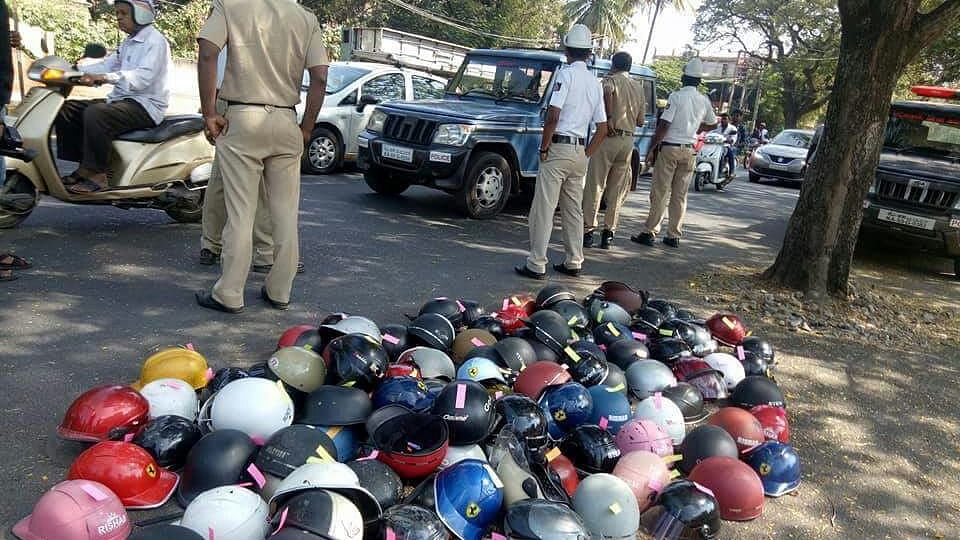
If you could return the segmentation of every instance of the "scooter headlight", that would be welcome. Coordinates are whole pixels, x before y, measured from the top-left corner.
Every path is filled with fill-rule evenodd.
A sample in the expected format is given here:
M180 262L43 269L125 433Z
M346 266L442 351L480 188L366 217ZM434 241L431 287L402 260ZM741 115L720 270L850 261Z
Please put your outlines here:
M64 71L58 69L48 68L41 73L41 80L46 81L54 81L63 79L64 75L65 75Z

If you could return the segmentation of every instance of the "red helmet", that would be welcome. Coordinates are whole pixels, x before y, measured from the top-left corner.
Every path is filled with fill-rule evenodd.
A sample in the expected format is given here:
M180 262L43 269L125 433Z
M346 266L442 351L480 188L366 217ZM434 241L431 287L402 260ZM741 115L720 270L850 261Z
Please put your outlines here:
M446 456L449 445L449 434L446 421L436 415L417 413L408 413L389 418L378 427L371 436L371 440L378 452L378 459L390 467L404 480L416 479L426 477L437 470Z
M512 335L526 326L523 320L528 317L527 311L520 305L516 305L511 303L501 310L494 313L495 319L499 322L506 333Z
M732 521L748 521L759 517L763 512L765 502L762 480L750 466L736 458L725 456L715 456L708 458L697 464L689 474L688 479L701 485L712 491L718 502L722 519Z
M165 504L176 488L179 478L177 474L161 468L147 451L132 443L109 441L97 444L80 454L71 466L67 476L69 480L91 480L105 485L118 496L125 507L133 509L147 509L156 508Z
M574 465L566 456L559 454L548 462L549 467L555 471L559 477L566 493L572 498L579 484L579 479Z
M412 363L394 363L388 365L384 379L388 379L392 377L405 376L412 377L418 380L423 380L418 367Z
M708 424L723 428L734 439L741 454L748 453L765 442L763 429L759 421L751 413L736 407L725 407L720 409L708 419Z
M290 328L283 332L277 344L277 350L288 347L294 346L303 333L317 329L312 325L298 325Z
M94 388L80 395L69 407L57 431L58 435L64 439L89 442L120 439L128 433L135 433L148 421L149 403L142 395L132 388L118 385L108 385Z
M531 364L521 371L514 385L514 391L537 401L547 387L563 384L570 381L571 377L565 366L550 361L539 361Z
M790 442L790 430L785 408L768 405L757 405L749 411L761 424L764 435L767 440L774 441L778 441L785 444Z
M711 317L706 321L706 325L712 336L719 342L725 345L732 347L739 346L747 335L746 329L738 316L730 313L717 313Z

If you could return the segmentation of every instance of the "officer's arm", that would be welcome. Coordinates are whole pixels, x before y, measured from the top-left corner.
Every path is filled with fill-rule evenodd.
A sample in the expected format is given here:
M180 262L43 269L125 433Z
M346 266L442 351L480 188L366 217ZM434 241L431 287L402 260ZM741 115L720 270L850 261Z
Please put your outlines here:
M609 120L613 115L613 102L614 98L613 93L613 89L604 83L603 88L603 99L606 116ZM606 128L604 131L607 132Z
M541 154L545 153L549 147L558 124L561 110L560 107L550 106L547 111L546 118L543 129L543 136L540 148Z
M608 130L607 121L596 123L596 130L593 137L585 151L585 155L588 157L592 156L606 138Z
M322 65L309 68L310 80L309 88L307 93L305 111L301 123L301 130L307 139L312 132L324 100L328 74L328 65Z
M198 80L202 114L206 118L218 116L216 110L217 76L217 59L220 52L220 48L212 42L199 37L198 42L199 47L198 64Z

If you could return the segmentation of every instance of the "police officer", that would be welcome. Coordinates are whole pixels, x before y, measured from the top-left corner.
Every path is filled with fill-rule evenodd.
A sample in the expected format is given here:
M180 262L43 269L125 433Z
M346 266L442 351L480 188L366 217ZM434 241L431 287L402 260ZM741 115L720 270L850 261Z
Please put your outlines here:
M650 210L641 233L630 237L632 241L650 246L654 245L669 201L670 222L663 244L675 248L679 246L686 205L687 193L694 167L695 155L693 148L697 133L712 130L718 122L709 99L698 90L703 76L703 66L700 58L693 58L684 67L680 89L670 94L667 105L660 118L645 162L654 166L650 195Z
M553 216L559 202L566 259L562 263L553 265L556 271L575 277L580 274L583 260L583 222L582 199L588 158L595 153L607 134L606 117L600 84L586 66L592 47L591 31L584 25L576 23L564 38L568 66L558 72L545 123L540 148L540 163L533 200L529 214L530 252L525 264L514 267L517 273L526 277L541 280L546 279L547 250L553 227ZM584 146L590 123L596 123L596 133L588 148Z
M594 233L598 223L598 212L601 194L606 202L603 230L599 247L603 249L609 249L618 223L619 213L628 193L631 175L631 158L633 154L635 127L642 127L644 123L645 102L642 83L632 80L628 74L633 60L629 53L620 51L611 58L612 69L602 82L604 103L607 119L607 136L595 155L589 161L583 205L585 235L583 241L584 247L591 248L594 243Z
M222 173L227 219L223 234L222 275L211 290L196 293L197 303L206 308L231 313L242 312L244 304L243 294L252 254L252 235L261 179L266 189L274 240L274 263L261 290L261 297L275 309L288 309L299 256L298 238L299 172L301 155L315 118L322 105L326 83L328 59L316 17L291 0L213 0L211 15L200 32L198 69L202 109L207 137L217 145L218 163ZM226 115L219 115L216 110L217 57L223 47L230 47L220 96L227 104ZM309 69L311 80L303 123L297 128L294 106L298 103L304 69Z

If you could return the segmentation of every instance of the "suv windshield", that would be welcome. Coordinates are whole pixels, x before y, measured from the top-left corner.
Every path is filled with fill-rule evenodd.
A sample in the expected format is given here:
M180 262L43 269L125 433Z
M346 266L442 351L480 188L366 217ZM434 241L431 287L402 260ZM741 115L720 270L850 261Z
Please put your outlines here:
M928 113L899 110L894 109L886 127L884 144L886 148L894 151L946 157L955 159L960 158L960 118Z
M329 95L337 93L361 77L370 72L370 70L362 68L331 64L329 67L327 83L325 93ZM303 76L302 87L303 92L309 89L310 80L309 72L305 71Z
M800 148L809 148L811 141L811 135L800 131L783 131L772 140L770 144Z
M474 56L469 56L448 87L447 92L462 96L468 95L497 100L509 100L535 103L539 103L546 91L556 65L538 60Z

